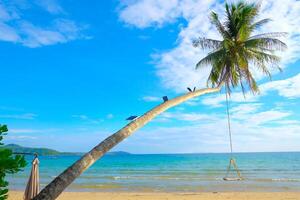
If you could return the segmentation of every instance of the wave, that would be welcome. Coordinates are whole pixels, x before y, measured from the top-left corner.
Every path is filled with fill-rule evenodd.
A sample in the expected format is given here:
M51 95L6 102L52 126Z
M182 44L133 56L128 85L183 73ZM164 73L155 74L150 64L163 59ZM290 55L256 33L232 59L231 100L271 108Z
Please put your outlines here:
M130 179L147 180L171 180L194 181L196 180L201 181L210 181L217 180L221 180L224 178L207 177L185 177L167 176L114 176L113 179L115 180Z
M299 179L295 178L297 179L291 178L274 178L276 179L272 179L272 181L274 181L278 182L276 181L281 182L300 182L300 177Z

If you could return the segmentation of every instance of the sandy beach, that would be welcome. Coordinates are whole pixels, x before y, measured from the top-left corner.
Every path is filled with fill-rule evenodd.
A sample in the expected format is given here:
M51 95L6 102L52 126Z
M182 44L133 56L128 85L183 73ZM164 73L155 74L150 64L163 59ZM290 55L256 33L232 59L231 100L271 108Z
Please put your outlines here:
M207 193L111 193L89 192L65 192L57 199L62 200L115 200L253 200L300 200L300 192L272 192L268 193L260 192L235 192ZM22 200L23 192L17 191L11 191L8 200Z

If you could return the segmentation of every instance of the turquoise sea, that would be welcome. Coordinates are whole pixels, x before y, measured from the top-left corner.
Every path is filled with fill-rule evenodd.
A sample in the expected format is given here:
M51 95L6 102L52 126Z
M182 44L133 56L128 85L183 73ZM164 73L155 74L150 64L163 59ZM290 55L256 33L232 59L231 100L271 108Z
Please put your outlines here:
M300 153L239 153L235 154L235 158L245 180L241 181L222 181L229 161L229 154L189 154L123 155L112 155L106 156L100 160L77 179L68 189L70 191L96 191L101 192L120 191L129 192L133 191L140 192L190 192L215 191L300 191ZM78 156L40 156L40 175L41 187L43 187L62 171L80 157ZM30 172L30 164L24 171L16 175L9 176L10 188L14 190L23 190ZM29 162L31 157L27 157Z

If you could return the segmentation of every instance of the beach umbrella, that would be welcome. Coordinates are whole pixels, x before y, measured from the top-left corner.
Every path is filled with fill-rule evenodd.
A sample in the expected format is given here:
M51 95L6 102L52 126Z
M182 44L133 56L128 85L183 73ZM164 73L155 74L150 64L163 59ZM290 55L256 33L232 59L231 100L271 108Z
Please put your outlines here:
M36 196L39 192L39 161L37 157L37 155L32 162L32 167L30 176L28 181L27 184L24 196L24 200L30 200Z

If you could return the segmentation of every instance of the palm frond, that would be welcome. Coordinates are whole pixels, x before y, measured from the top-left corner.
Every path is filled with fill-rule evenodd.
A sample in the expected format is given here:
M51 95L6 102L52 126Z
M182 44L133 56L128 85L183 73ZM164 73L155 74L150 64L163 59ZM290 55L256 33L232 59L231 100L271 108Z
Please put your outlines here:
M248 77L247 75L248 79L247 78L249 86L249 87L253 93L254 94L259 93L259 89L256 81L253 77L250 71L248 71Z
M233 3L230 10L227 5L226 9L227 19L227 20L225 24L228 29L228 31L231 35L231 37L236 39L237 40L243 40L246 38L248 38L253 30L250 27L258 13L259 9L259 6L255 4L245 4L244 2L240 1L235 7Z
M211 12L210 20L213 25L215 25L215 26L220 34L221 34L223 38L227 38L230 37L230 36L223 25L220 21L218 16L215 12Z
M263 37L259 38L250 39L244 42L245 47L248 48L262 48L267 49L271 51L277 50L282 51L287 49L287 45L285 43L278 39L274 38L261 38Z
M239 76L239 80L243 95L245 96L243 97L247 97L245 95L246 89L245 91L245 87L243 83L243 79L242 78L240 69L238 67L237 71L238 69Z
M193 46L196 47L200 47L202 49L211 49L215 50L219 48L220 48L220 47L222 43L223 42L219 40L204 38L205 37L201 38L200 38L193 40Z
M280 58L275 53L286 49L287 45L278 38L288 35L284 32L275 32L253 35L253 32L272 20L268 19L264 19L256 21L260 8L260 4L251 4L241 1L233 4L225 4L225 21L221 23L217 14L213 12L211 14L211 22L216 28L223 38L222 41L205 38L200 38L193 41L193 46L212 50L207 56L203 58L197 63L196 68L197 69L204 66L211 65L212 68L207 81L207 84L211 84L213 87L217 85L224 84L226 89L226 92L230 94L232 88L239 86L241 86L243 93L245 92L246 86L254 93L259 92L258 86L250 70L250 66L253 64L266 75L271 78L271 74L269 67L279 67Z
M249 49L250 53L251 51L253 55L256 60L257 61L261 62L261 61L271 64L278 64L280 61L280 57L277 56L273 54L269 54L264 52L252 49Z
M249 37L249 41L251 39L266 38L268 37L272 38L285 37L289 34L286 32L268 32L270 33L265 33L259 34Z
M256 22L251 25L250 28L253 30L257 29L266 24L270 22L271 21L273 21L271 19L267 18L265 19L263 19Z
M219 62L217 61L221 60L221 58L223 54L223 50L218 50L210 53L205 57L200 60L196 65L196 69L197 69L203 66L214 65L212 64Z
M218 85L220 81L219 80L221 76L220 77L221 71L219 71L223 69L222 68L220 64L219 67L215 66L217 65L215 64L212 69L207 80L207 85L208 87L210 83L212 87L214 87Z
M268 64L268 66L272 67L276 67L279 71L283 71L282 70L279 65L280 59L279 57L273 54L270 54L263 52L255 50L251 50L246 52L251 56L251 60L255 66L262 70L263 73L267 75L271 80L271 74L269 70L266 65Z
M247 52L249 59L249 61L260 70L262 71L262 73L266 75L271 79L271 73L266 65L266 61L262 59L261 58L261 57L257 55L257 54L250 51Z

